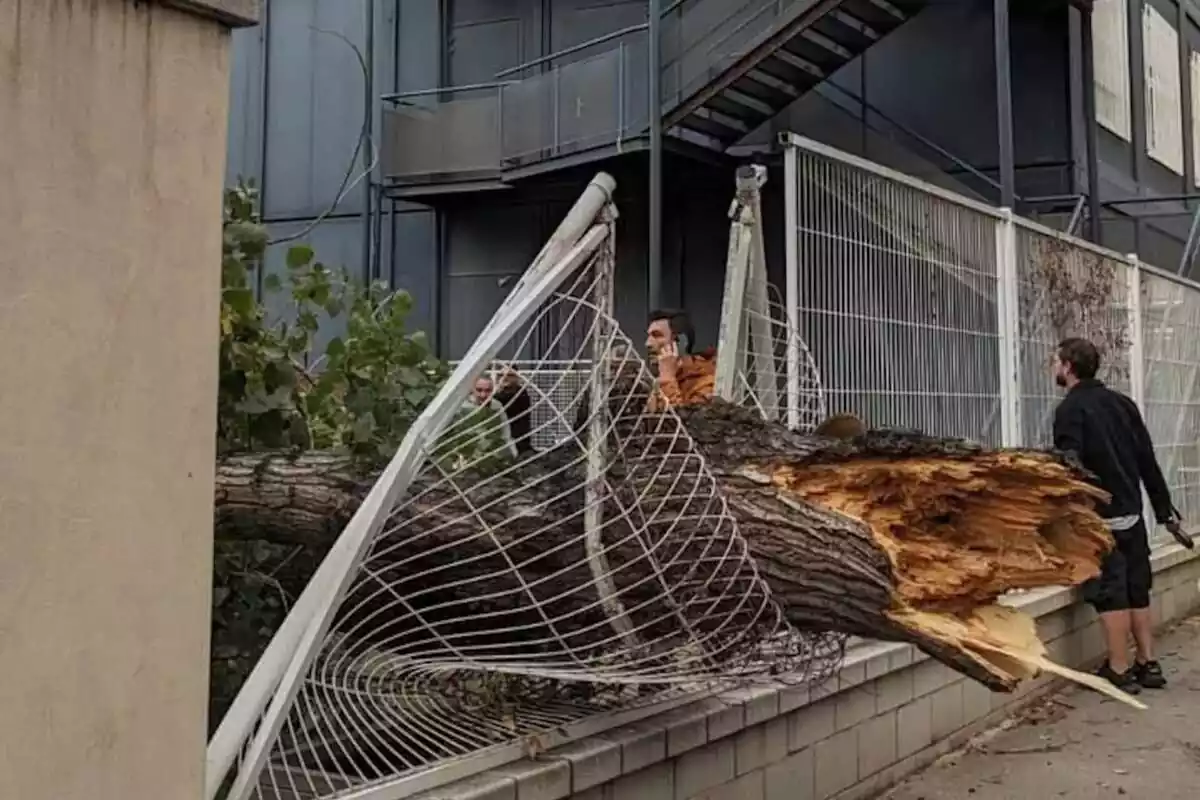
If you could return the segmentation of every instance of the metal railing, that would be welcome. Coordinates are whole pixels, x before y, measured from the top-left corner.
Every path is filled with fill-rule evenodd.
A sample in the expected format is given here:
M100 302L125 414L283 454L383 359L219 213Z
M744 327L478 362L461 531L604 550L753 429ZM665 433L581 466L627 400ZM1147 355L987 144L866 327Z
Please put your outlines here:
M782 136L792 178L786 188L789 218L794 220L796 270L801 277L798 308L800 334L813 350L831 411L852 410L875 424L909 427L1009 446L1050 446L1053 412L1062 396L1051 374L1057 345L1066 336L1085 336L1103 349L1103 379L1140 405L1176 506L1194 521L1200 518L1200 284L996 208L794 134ZM1159 530L1156 545L1172 539Z
M645 134L650 123L648 25L640 24L615 31L497 73L497 82L386 95L381 99L390 106L384 113L386 143L385 171L392 179L412 179L458 173L489 172L493 173L597 147L622 143ZM814 4L810 0L677 0L664 9L661 28L663 113L684 101L781 26ZM599 54L589 52L607 45Z
M382 166L384 174L396 180L419 176L456 175L495 172L500 166L503 116L501 105L503 82L493 82L446 89L431 89L387 95L383 99L392 106L383 111L383 130Z

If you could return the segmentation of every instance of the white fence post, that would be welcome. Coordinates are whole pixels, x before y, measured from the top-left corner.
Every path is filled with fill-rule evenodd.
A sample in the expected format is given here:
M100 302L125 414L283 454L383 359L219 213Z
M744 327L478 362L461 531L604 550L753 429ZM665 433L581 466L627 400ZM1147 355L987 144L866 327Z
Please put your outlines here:
M1141 296L1141 266L1137 254L1127 254L1129 264L1128 278L1130 349L1129 357L1130 363L1130 384L1131 396L1144 415L1146 411L1146 356L1144 343Z
M796 146L787 145L784 150L785 166L785 313L789 333L786 346L787 404L787 426L794 431L800 426L800 348L798 311L800 302L799 290L798 241L799 224L798 201L798 154Z
M996 223L997 325L1000 369L1001 443L1003 447L1016 447L1024 445L1020 364L1019 285L1017 262L1016 231L1011 210L1005 207Z

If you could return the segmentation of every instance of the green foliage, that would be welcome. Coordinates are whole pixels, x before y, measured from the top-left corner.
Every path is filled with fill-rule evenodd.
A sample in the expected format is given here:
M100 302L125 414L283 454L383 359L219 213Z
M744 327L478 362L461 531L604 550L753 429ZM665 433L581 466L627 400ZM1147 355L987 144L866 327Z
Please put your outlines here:
M354 282L344 269L327 267L308 244L296 244L287 249L283 274L265 273L263 264L269 238L258 211L258 195L253 185L243 183L225 193L219 364L218 451L222 454L251 451L323 449L343 450L357 456L367 470L388 459L449 374L447 366L432 355L426 335L407 329L414 302L407 292ZM307 547L292 548L261 541L218 541L215 552L210 725L215 725L324 554ZM433 456L443 468L487 467L505 459L497 454L503 438L502 423L495 408L465 408L434 449ZM340 322L345 334L321 344L317 333L331 321ZM269 314L263 297L275 299L276 316Z
M372 461L390 456L448 374L444 364L432 356L426 336L406 327L414 303L405 291L390 292L384 284L364 286L352 280L346 270L321 264L311 246L298 243L287 250L285 273L260 275L268 237L257 213L257 193L252 185L242 184L228 191L225 204L218 433L218 449L222 452L285 448L345 448ZM318 358L318 333L324 320L344 321L346 334L325 344L323 357ZM255 294L255 281L261 277L262 293L280 296L287 313L273 320Z

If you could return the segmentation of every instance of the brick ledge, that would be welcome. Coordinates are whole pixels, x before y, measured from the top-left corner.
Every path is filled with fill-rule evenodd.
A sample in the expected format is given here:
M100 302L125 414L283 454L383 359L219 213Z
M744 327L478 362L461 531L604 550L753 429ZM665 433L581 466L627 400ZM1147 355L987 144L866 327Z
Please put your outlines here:
M931 659L912 645L903 643L864 641L852 647L837 675L821 686L797 687L779 683L763 683L704 697L686 706L548 751L535 760L524 760L417 796L419 800L517 800L519 783L521 800L534 795L539 800L559 800L594 789L618 778L679 757L715 741L727 739L749 727L773 721L783 723L787 715L813 703ZM1049 587L1007 596L1000 601L1039 619L1079 603L1078 592L1074 587ZM1156 550L1151 556L1154 573L1164 572L1200 557L1199 553L1174 544ZM944 741L935 741L926 751L949 752L965 732ZM989 720L1003 717L1006 712L998 709L985 717ZM979 731L983 722L969 726L970 731ZM903 770L884 770L894 774L903 774Z

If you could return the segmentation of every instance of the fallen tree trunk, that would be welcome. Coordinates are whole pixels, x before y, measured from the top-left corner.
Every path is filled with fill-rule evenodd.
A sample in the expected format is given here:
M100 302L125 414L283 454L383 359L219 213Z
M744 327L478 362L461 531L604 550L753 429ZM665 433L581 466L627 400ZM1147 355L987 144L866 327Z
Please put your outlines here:
M703 455L760 573L791 624L800 630L831 631L910 643L993 689L1006 691L1047 665L1031 620L995 603L1008 590L1078 583L1094 575L1112 539L1091 506L1104 494L1087 484L1081 469L1054 453L988 450L960 441L881 431L847 442L795 434L736 407L715 403L679 410L684 425ZM582 461L564 449L476 484L468 497L430 474L418 480L370 556L368 566L390 593L420 598L421 613L399 607L366 582L346 599L353 628L421 653L430 623L453 639L460 624L463 645L493 655L529 650L530 642L584 649L610 641L612 609L597 601L583 544ZM217 468L216 536L328 548L375 479L335 453L257 454L225 458ZM611 525L603 535L625 613L641 640L677 635L679 623L658 605L662 581L695 582L695 564L713 560L706 543L666 529L688 509L667 504L654 521ZM711 569L695 592L713 606L712 621L732 611L744 615L748 632L770 626L767 597L740 597L729 589L748 585L751 577L735 553ZM621 493L668 478L630 474L639 467L626 463L605 506L605 519L619 520L637 500ZM672 555L650 565L638 526ZM488 633L486 620L502 621L504 628ZM556 627L556 619L571 619L570 629Z

